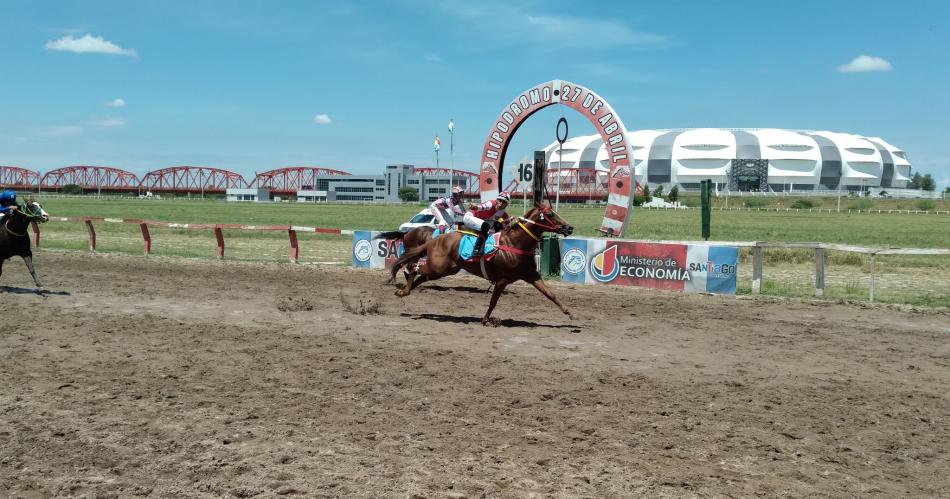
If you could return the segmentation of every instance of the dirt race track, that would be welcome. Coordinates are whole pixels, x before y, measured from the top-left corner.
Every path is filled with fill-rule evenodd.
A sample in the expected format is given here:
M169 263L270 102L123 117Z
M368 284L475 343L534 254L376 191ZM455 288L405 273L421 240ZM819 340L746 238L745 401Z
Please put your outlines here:
M560 314L531 287L520 283L503 296L496 311L504 326L486 329L478 321L489 299L480 280L456 277L399 300L381 273L329 267L297 267L41 252L36 261L50 295L27 293L31 282L21 260L5 264L0 308L5 324L0 336L0 495L18 497L81 496L230 497L748 497L950 496L950 314L822 303L772 301L553 284L554 291L576 312L573 320Z

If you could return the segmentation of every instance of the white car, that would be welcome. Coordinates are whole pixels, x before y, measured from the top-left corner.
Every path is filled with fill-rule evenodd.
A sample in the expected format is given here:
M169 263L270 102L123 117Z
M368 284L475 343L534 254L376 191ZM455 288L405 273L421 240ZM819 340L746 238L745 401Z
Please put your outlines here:
M399 230L401 232L406 232L419 227L427 227L436 228L434 221L435 218L430 209L425 208L413 217L407 222L400 225Z

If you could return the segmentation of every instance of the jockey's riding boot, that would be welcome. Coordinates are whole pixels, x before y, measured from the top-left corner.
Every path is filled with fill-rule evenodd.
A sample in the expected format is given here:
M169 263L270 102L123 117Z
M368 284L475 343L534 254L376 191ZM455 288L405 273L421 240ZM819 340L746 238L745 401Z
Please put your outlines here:
M477 259L482 257L485 243L488 233L489 229L489 225L486 221L485 223L483 223L474 247L473 251L472 258Z

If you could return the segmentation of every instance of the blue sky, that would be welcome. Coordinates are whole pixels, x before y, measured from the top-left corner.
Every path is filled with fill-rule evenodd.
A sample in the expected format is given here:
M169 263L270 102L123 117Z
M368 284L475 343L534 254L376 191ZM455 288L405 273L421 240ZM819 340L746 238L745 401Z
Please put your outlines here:
M391 2L241 1L0 1L0 163L45 171L72 164L111 165L138 172L179 164L217 166L247 174L287 165L315 165L377 174L387 162L434 165L433 137L443 137L442 165L449 164L447 121L455 119L455 166L474 171L489 126L508 101L534 84L560 78L588 86L610 101L629 129L693 127L766 127L831 130L880 137L907 151L916 171L933 173L942 186L950 183L950 1L647 2L501 2L397 1ZM594 132L574 111L554 106L538 113L518 132L509 152L509 164L553 141L556 118L566 115L574 135Z

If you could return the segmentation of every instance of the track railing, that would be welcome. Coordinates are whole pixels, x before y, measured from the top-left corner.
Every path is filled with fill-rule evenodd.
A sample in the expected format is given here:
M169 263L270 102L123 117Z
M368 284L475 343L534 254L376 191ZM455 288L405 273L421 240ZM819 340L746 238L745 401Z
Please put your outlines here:
M298 263L300 254L297 236L297 232L345 235L352 235L353 231L349 230L289 225L270 225L178 223L132 219L126 219L95 217L50 217L50 221L69 222L80 222L84 224L87 230L89 251L96 252L97 236L94 223L111 223L139 225L143 240L143 248L146 255L152 254L152 239L149 227L171 228L195 230L210 230L214 232L216 243L216 254L219 259L223 259L225 254L225 245L224 230L266 231L279 232L286 232L288 236L290 262ZM40 229L37 223L32 223L34 246L40 246Z
M869 301L874 302L876 286L875 281L876 266L875 258L879 255L907 255L930 256L950 256L950 249L942 248L880 248L816 242L787 243L781 242L767 242L687 241L642 241L649 242L680 244L711 244L744 248L751 248L752 255L753 271L751 289L751 294L760 294L763 286L764 264L763 250L771 248L808 250L813 250L815 263L814 296L823 298L825 290L825 275L826 251L836 251L863 254L869 257L870 282Z

